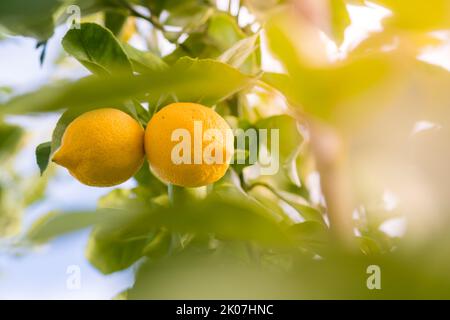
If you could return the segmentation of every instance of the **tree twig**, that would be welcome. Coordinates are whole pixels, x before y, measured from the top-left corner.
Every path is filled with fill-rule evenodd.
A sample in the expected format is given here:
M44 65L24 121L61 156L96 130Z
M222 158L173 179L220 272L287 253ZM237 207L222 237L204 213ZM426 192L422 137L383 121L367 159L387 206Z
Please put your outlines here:
M150 16L147 16L142 14L135 9L125 0L120 0L121 5L130 11L131 14L136 17L141 18L149 22L157 29L162 31L166 31L164 27L154 15L150 14Z

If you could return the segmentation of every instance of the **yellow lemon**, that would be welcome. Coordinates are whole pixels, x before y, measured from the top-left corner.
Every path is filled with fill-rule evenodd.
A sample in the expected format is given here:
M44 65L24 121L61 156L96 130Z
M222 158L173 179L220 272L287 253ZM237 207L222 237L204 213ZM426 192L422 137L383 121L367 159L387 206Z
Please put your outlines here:
M173 103L163 108L152 117L147 126L145 134L145 150L151 167L154 173L165 182L184 187L196 187L210 184L220 179L226 172L229 166L229 161L233 152L233 134L230 127L224 119L212 109L199 104L191 103Z
M111 108L103 108L84 113L69 124L62 138L61 146L54 155L52 160L58 164L67 168L76 179L85 184L91 186L105 187L119 184L127 180L134 175L144 162L144 130L137 121L127 114L119 110Z

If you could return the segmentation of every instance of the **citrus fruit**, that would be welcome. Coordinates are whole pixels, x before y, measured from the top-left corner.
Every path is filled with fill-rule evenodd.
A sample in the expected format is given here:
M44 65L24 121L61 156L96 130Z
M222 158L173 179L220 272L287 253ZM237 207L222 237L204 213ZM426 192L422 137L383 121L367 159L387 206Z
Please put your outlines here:
M176 185L186 187L196 187L210 184L220 179L225 173L229 166L229 161L233 152L233 135L230 127L224 119L212 109L196 103L173 103L163 108L152 117L147 126L145 134L145 149L152 171L163 181Z
M67 168L72 176L84 184L91 186L105 187L120 184L133 176L143 163L145 157L144 150L144 130L137 121L127 114L117 109L109 108L103 108L84 113L69 124L62 138L61 146L53 156L52 161Z

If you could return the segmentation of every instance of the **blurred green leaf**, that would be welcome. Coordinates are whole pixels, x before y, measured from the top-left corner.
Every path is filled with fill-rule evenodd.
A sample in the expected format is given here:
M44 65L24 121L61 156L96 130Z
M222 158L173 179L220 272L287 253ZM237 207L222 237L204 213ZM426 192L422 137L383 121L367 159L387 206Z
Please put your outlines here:
M296 209L305 220L309 220L319 222L325 225L325 222L322 214L319 210L307 205L297 203L293 201L289 201L288 203L295 209Z
M128 58L119 42L114 36L111 31L97 24L91 23L84 23L80 25L80 29L72 29L67 32L62 41L65 51L73 56L87 68L95 74L106 75L110 74L114 72L128 73L132 72L131 64Z
M352 119L354 123L360 121L362 117L367 117L373 114L373 108L361 108L358 100L375 90L388 89L390 84L407 69L411 60L407 57L400 56L397 51L380 52L356 58L340 60L335 62L318 64L311 61L306 55L302 54L302 50L311 50L308 44L290 36L292 32L292 27L301 27L293 21L285 22L286 19L293 19L281 14L276 16L268 23L267 30L268 43L272 51L280 60L287 69L291 82L286 77L269 75L267 79L281 91L286 91L287 97L296 102L296 106L302 108L308 115L322 119L334 124L347 125ZM310 36L318 37L317 33Z
M235 18L224 12L216 13L210 17L204 29L190 33L187 39L170 54L163 59L167 62L172 63L184 56L199 58L216 58L229 49L239 41L244 39L248 36L241 30L236 21ZM249 68L248 66L246 72L255 71ZM253 60L257 60L255 56Z
M105 195L99 198L97 205L98 208L107 209L126 209L126 208L129 204L130 197L132 193L131 190L127 189L120 189L118 188L111 191Z
M229 196L222 194L221 198L213 194L207 200L185 203L179 206L176 204L170 207L157 207L153 209L142 209L141 217L146 220L144 225L158 227L164 227L171 231L201 235L215 234L219 239L244 240L251 240L266 246L287 246L291 245L289 237L277 223L270 213L264 210L263 207L252 201L246 201L242 199L238 202Z
M147 257L154 259L158 259L164 256L170 251L172 242L171 235L167 230L161 230L156 233L154 237L149 241L143 249L143 254Z
M108 274L128 268L138 260L143 257L143 251L148 240L145 238L130 238L114 235L110 235L100 229L96 229L91 235L89 239L86 251L86 257L91 264L97 269L104 274Z
M151 189L154 196L160 195L162 193L167 192L167 186L162 182L150 171L149 164L146 162L141 168L134 176L138 184L145 186Z
M197 234L206 234L211 233L216 234L219 238L241 240L249 240L254 241L266 246L270 246L289 245L289 240L284 232L267 211L265 214L261 207L250 202L243 202L237 203L231 199L227 200L223 199L210 199L199 204L195 207L183 209L183 211L177 209L170 213L161 213L156 219L171 229L183 232L193 232Z
M115 36L119 35L126 21L127 17L127 12L125 11L111 10L106 10L104 13L104 21L105 27L111 31Z
M43 173L46 169L48 165L51 151L51 142L44 142L46 143L42 143L36 147L36 161L39 167L41 175L43 174Z
M271 130L278 130L279 138L278 144L279 149L278 149L281 162L291 161L296 156L303 141L303 138L299 131L297 121L289 115L277 115L262 119L255 124L255 127L259 129L267 129L267 147L269 151L271 151L272 139L272 135Z
M377 56L366 57L340 63L329 68L312 69L299 66L292 66L291 76L270 74L265 75L265 80L279 90L296 105L305 110L308 114L328 121L334 124L346 123L351 120L356 120L375 111L369 108L358 108L350 103L370 92L393 80L395 76L394 61L388 54L381 54ZM349 83L353 85L345 85Z
M338 45L342 43L344 39L345 31L346 29L351 23L350 17L344 0L329 0L330 9L331 13L331 37L336 41Z
M149 215L145 212L134 211L130 210L114 210L109 212L109 216L101 223L97 224L90 235L85 254L90 263L100 271L105 274L109 274L129 267L139 259L144 256L144 249L149 242L155 237L155 228L152 223L148 219Z
M246 34L242 31L237 23L236 19L230 15L226 13L217 13L211 17L208 27L207 32L208 37L213 40L217 47L219 51L223 52L231 47L239 41L246 38Z
M52 36L54 27L53 14L62 4L60 0L42 0L38 1L28 0L16 0L12 1L0 1L0 25L1 25L14 34L33 37L39 40L46 40Z
M230 66L213 60L201 60L186 58L182 58L177 64L167 70L155 72L150 74L133 76L129 75L113 75L107 78L87 77L75 82L41 88L40 90L14 98L0 108L0 114L11 113L17 114L31 112L37 112L59 110L65 108L71 108L81 112L90 108L117 106L130 99L137 98L143 98L148 94L156 98L164 94L171 93L181 101L199 102L208 105L215 104L251 84L252 78L244 75Z
M182 1L174 0L166 0L161 2L160 8L167 12L167 16L163 22L167 25L174 26L178 26L182 28L184 32L191 32L197 28L203 25L203 24L212 10L211 3L209 3L209 0L205 1L199 0L186 0Z
M255 51L258 47L258 41L260 35L256 34L239 41L219 56L218 60L222 62L227 63L231 65L236 68L240 68L246 61Z
M266 72L262 76L262 80L266 83L278 90L288 99L290 103L297 106L301 105L301 98L300 98L292 77L286 74Z
M45 197L50 175L45 176L34 176L27 179L27 184L22 192L23 196L23 201L24 207L28 207L43 199Z
M39 243L43 243L51 240L56 237L63 235L89 227L103 220L105 217L104 213L100 212L76 212L58 213L52 212L43 216L36 220L27 232L26 239L32 242Z
M256 299L282 298L290 295L292 286L279 274L268 273L256 265L243 264L241 260L237 261L227 252L223 251L218 255L190 250L169 257L157 262L149 261L141 265L136 276L136 280L132 288L128 292L128 299Z
M260 130L263 129L267 129L267 136L266 147L271 153L272 161L279 161L279 163L283 172L277 174L280 180L282 179L281 175L284 174L289 179L291 183L300 188L301 184L295 164L303 141L303 136L300 134L297 121L293 118L287 115L277 115L259 120L254 126ZM275 141L275 150L272 150L272 140L273 134L272 130L278 130L278 141Z
M369 255L379 254L381 253L381 249L377 242L373 239L366 236L362 236L364 237L358 237L357 239L361 250L364 254Z
M315 221L307 221L300 223L296 224L290 227L290 230L298 241L299 241L300 245L312 248L316 251L319 247L319 253L321 252L320 248L329 244L330 238L330 234L328 229L323 223L319 223Z
M124 43L121 45L124 47L125 51L133 66L133 69L137 72L143 73L147 72L164 70L168 65L160 58L151 52L147 52L139 50L128 44Z
M11 125L0 122L0 162L6 158L10 157L14 152L20 142L23 135L23 131L19 126Z

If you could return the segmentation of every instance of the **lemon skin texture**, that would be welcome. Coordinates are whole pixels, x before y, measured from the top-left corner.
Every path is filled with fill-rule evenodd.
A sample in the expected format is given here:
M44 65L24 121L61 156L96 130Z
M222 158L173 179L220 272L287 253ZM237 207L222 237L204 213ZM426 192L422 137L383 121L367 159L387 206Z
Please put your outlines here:
M217 113L212 109L196 103L174 103L164 107L152 117L147 126L145 134L145 147L147 158L153 172L164 182L183 187L197 187L207 185L215 182L224 176L229 166L229 160L233 152L233 144L221 143L226 141L226 133L231 134L231 129L227 122ZM221 147L214 149L222 153L222 158L224 160L217 163L194 163L194 139L201 138L202 155L205 148L215 139L204 139L203 135L195 137L194 128L194 121L201 122L203 134L209 129L215 129L222 134L223 138L217 145ZM171 159L172 150L180 141L172 141L172 132L177 129L184 129L189 132L191 139L191 162L187 163L175 164Z
M114 108L103 108L84 113L69 124L62 138L61 146L53 156L52 161L68 169L71 175L85 185L99 187L107 187L117 185L124 182L134 175L142 165L145 159L144 144L144 130L138 122L126 113Z

